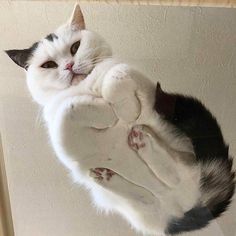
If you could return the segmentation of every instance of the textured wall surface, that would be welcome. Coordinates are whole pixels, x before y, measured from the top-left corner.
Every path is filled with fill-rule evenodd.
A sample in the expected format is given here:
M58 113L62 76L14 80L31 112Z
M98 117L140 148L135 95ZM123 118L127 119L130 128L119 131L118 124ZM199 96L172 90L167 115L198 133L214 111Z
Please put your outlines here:
M126 222L116 215L110 216L101 215L91 206L88 194L80 187L73 185L64 167L59 164L48 143L46 130L40 119L40 110L37 105L32 102L26 87L23 71L12 63L3 52L3 49L22 48L29 46L35 41L47 34L67 19L73 7L73 3L53 2L17 2L1 1L0 9L0 131L2 136L15 232L16 236L133 236L137 234L130 229ZM218 118L227 141L230 145L230 151L232 155L236 155L236 56L236 10L231 9L162 7L154 6L129 6L82 4L88 28L98 32L106 38L112 46L116 55L131 63L153 80L161 82L163 88L169 91L178 92L196 96L202 100ZM236 204L234 203L226 214L201 232L192 233L187 235L202 235L213 236L217 235L236 236Z

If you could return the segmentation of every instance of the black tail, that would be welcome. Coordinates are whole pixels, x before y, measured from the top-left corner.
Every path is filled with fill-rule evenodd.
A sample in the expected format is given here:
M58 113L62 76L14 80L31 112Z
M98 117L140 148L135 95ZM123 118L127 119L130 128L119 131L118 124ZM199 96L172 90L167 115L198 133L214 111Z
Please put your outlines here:
M166 234L170 234L171 235L180 233L185 232L196 230L205 227L207 224L208 226L209 221L213 219L211 212L205 207L199 206L197 206L186 212L182 218L173 218L168 225L165 231Z

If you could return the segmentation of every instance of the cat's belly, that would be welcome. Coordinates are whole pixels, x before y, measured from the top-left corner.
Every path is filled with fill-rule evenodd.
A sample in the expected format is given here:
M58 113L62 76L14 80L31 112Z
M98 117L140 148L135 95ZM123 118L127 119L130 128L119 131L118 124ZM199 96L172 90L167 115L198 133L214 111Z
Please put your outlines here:
M114 171L131 182L144 187L154 194L158 195L167 189L166 188L153 173L142 159L138 156L136 152L131 149L128 144L128 136L130 129L134 124L129 124L119 121L116 125L110 128L98 130L98 129L86 127L79 127L77 122L67 124L66 130L61 130L62 124L54 125L54 131L52 131L53 135L51 135L54 148L60 160L71 170L70 163L77 163L83 173L81 174L89 176L89 170L92 168L103 167L108 168Z

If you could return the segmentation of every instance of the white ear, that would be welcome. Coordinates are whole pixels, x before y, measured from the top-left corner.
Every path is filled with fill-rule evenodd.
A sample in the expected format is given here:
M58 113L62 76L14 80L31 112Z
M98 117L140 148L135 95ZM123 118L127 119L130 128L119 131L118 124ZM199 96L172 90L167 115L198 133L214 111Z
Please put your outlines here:
M81 30L85 29L85 24L83 14L80 7L78 3L76 3L73 12L69 21L69 24L75 29Z

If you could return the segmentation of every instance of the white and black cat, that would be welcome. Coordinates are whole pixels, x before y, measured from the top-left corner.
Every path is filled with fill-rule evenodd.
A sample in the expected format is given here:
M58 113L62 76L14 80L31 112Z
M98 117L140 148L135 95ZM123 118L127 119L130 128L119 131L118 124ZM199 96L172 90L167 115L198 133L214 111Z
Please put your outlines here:
M207 225L209 221L218 216L227 209L234 192L234 173L232 169L232 160L228 155L228 148L225 144L220 128L215 119L207 109L196 99L164 92L146 77L129 66L114 59L109 45L96 33L86 30L82 12L77 4L70 21L26 50L11 50L5 51L14 62L25 69L27 78L27 84L32 96L43 108L45 121L48 128L52 145L59 159L71 172L72 176L76 182L83 185L89 190L96 205L106 211L114 211L120 213L137 231L150 235L161 235L172 234L199 229Z

